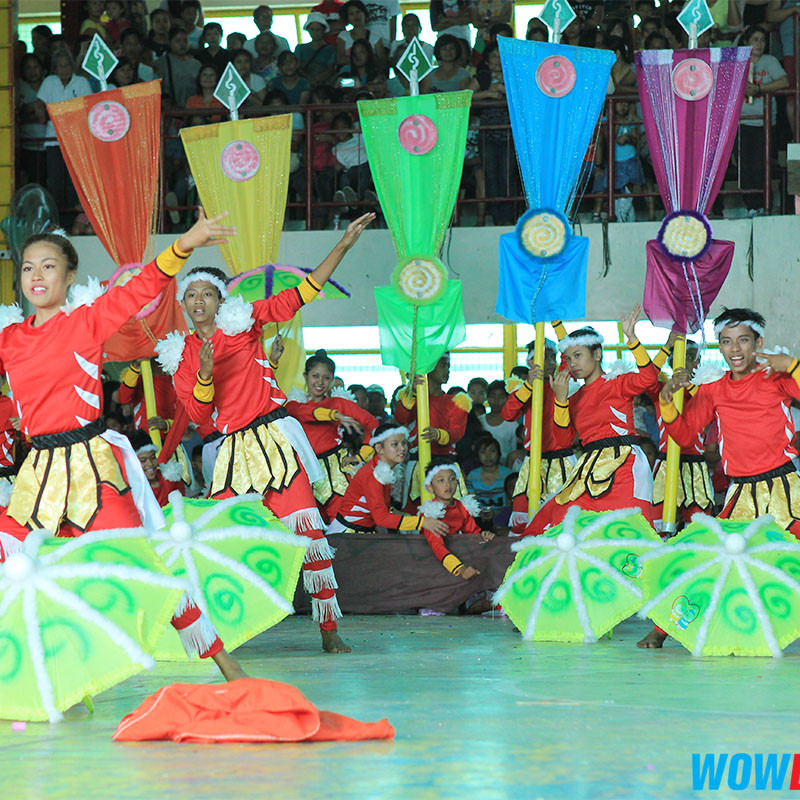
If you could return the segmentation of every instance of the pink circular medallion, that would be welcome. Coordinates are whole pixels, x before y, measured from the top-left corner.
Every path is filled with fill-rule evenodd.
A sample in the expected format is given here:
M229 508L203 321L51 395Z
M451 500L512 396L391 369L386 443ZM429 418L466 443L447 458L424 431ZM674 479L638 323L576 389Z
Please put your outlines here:
M549 56L542 61L536 71L536 82L541 91L550 97L559 98L563 97L571 92L576 82L576 71L574 66L565 56Z
M122 139L127 133L130 127L130 116L128 110L118 102L111 101L99 102L90 109L88 116L88 123L91 134L103 142L113 142Z
M223 150L220 157L220 165L223 172L229 179L238 182L243 182L249 180L257 173L260 166L260 157L257 149L249 142L242 140L236 140L229 143Z
M428 153L435 147L438 137L438 131L434 122L425 115L417 114L406 117L398 128L398 136L401 146L410 154L420 155Z
M674 92L681 98L688 101L695 101L700 100L707 96L711 90L713 83L713 73L708 63L696 58L689 58L678 63L674 68L672 74L672 83Z

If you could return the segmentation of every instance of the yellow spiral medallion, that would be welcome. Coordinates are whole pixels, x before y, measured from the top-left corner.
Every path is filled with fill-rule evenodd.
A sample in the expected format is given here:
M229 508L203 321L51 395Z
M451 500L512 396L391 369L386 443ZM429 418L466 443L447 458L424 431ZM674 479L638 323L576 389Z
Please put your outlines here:
M681 214L674 217L667 222L663 229L661 239L663 246L671 256L681 258L690 259L699 255L708 246L708 230L701 220L694 216Z
M437 298L444 289L446 282L446 276L442 263L437 259L418 257L414 257L399 266L395 273L394 284L397 291L407 299L417 303L429 302Z
M520 240L523 246L531 255L541 258L548 258L560 254L566 245L568 233L565 223L562 218L548 211L544 211L531 215L523 224L520 231Z

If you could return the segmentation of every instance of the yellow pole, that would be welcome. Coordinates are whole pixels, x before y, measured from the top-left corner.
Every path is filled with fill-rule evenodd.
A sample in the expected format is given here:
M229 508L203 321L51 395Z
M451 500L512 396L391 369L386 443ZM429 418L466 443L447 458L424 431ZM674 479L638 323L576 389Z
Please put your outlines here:
M426 490L424 472L431 458L431 448L430 443L422 439L422 431L430 425L428 384L426 375L424 379L416 388L417 427L418 437L418 475L420 487L420 502L432 499L431 493Z
M511 370L517 365L517 326L514 324L503 324L503 373L506 378L511 374Z
M664 497L662 515L662 532L674 534L677 526L677 508L678 484L680 477L680 447L670 436L667 446L667 452ZM685 336L680 336L674 341L673 352L673 371L685 367L686 345ZM682 412L683 406L684 390L680 389L674 396L674 402L678 410Z
M157 416L157 411L152 370L151 364L149 360L145 359L141 361L141 372L146 414L147 419ZM156 429L150 428L149 432L151 439L160 453L162 445L160 431Z
M538 510L541 498L541 465L543 392L544 384L542 380L536 380L533 384L533 390L531 400L531 434L528 485L528 501L529 513L533 514ZM545 348L544 323L539 321L535 325L535 338L534 363L543 369Z

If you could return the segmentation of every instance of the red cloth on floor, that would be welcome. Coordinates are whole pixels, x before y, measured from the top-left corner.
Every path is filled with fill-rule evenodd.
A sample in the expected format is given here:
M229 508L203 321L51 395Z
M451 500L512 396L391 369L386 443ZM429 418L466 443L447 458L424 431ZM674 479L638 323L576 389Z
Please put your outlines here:
M121 721L113 737L114 741L138 741L165 740L194 743L333 741L355 741L375 739L394 739L395 731L386 718L374 723L365 723L336 713L319 710L294 687L280 682L251 678L247 678L220 685L188 684L172 684L161 689L142 703L139 708Z

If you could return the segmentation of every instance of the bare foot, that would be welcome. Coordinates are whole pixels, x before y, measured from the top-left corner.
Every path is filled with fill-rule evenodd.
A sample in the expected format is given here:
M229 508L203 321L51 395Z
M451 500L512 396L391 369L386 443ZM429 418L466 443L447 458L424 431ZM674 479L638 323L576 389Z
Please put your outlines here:
M212 657L226 681L231 681L248 677L240 665L226 650L222 649L221 651Z
M637 643L637 647L644 649L654 649L661 648L668 634L660 632L654 628L653 630Z
M322 647L325 652L332 653L348 653L353 649L341 639L337 631L329 631L321 630L322 643Z

